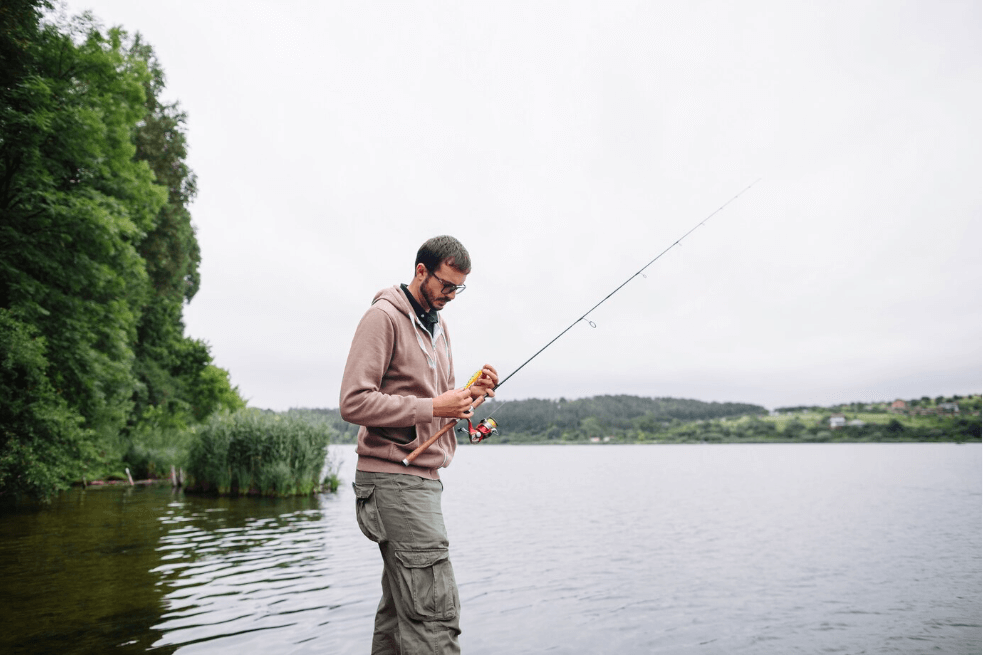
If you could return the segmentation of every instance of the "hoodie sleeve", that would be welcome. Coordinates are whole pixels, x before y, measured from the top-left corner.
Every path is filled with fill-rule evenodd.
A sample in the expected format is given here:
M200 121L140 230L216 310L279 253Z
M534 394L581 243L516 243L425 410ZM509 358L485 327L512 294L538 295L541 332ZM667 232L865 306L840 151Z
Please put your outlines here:
M354 336L342 380L340 396L340 413L344 421L357 425L376 427L405 427L430 422L433 418L433 399L387 394L380 392L382 380L389 366L393 350L395 331L391 318L384 312L376 308L370 308L362 318Z

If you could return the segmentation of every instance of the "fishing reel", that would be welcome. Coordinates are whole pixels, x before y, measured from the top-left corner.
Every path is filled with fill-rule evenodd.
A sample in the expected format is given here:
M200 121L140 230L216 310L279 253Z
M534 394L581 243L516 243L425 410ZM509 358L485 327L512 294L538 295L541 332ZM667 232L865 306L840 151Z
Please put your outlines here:
M490 436L498 433L496 421L493 418L489 417L479 422L478 426L473 426L471 420L468 418L468 424L466 429L462 427L457 430L468 433L472 444L476 444Z

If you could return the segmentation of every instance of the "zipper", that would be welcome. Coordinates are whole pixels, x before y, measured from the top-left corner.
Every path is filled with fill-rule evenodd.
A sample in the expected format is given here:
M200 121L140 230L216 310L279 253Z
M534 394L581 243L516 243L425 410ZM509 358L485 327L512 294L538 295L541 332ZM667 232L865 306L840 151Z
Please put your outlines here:
M449 347L440 322L436 323L436 328L432 336L420 320L411 313L407 313L416 334L419 346L424 353L428 363L434 374L434 390L437 391L439 382L438 378L436 345L438 338L442 338L444 343L448 364L448 376L450 366ZM430 337L430 347L429 351L425 342L420 333L421 330Z

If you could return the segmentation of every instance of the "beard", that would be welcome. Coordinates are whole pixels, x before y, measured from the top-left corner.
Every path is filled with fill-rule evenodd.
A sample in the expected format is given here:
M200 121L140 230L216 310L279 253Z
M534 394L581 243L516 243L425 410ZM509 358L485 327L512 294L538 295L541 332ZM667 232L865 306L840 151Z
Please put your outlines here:
M441 309L435 305L439 302L441 307L451 300L449 297L442 296L437 296L431 293L428 287L429 280L433 276L428 274L428 277L421 286L421 294L429 306L429 309L433 310L437 310Z

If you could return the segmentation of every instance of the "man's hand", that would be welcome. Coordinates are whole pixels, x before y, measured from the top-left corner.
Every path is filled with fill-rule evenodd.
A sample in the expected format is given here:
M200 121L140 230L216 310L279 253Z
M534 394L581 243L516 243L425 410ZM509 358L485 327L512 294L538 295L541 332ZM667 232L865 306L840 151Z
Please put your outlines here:
M496 369L487 364L482 367L481 375L476 382L472 384L470 388L451 390L433 399L433 416L460 419L467 419L472 417L474 413L473 404L479 399L486 396L490 398L495 396L494 388L498 383L499 378Z
M484 396L491 398L495 396L494 387L497 386L499 379L496 369L489 364L485 364L482 368L480 378L470 387L470 394L472 398L476 400Z
M473 410L472 405L473 401L470 389L453 389L433 399L433 416L458 419L469 418L473 415Z

